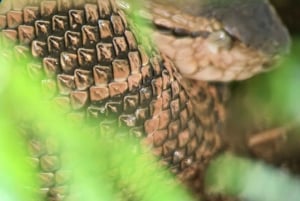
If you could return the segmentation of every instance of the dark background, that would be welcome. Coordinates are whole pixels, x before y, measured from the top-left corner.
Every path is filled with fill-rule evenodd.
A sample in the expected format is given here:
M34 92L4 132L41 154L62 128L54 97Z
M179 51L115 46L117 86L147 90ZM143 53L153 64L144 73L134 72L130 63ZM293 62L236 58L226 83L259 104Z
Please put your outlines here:
M300 1L298 0L271 0L271 1L276 8L282 19L289 29L292 34L300 34Z

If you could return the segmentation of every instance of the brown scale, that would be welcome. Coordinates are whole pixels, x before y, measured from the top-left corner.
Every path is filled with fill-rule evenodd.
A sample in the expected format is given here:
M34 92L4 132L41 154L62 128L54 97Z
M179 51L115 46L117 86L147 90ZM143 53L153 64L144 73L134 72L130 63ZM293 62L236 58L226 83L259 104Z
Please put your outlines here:
M189 83L202 86L190 92L185 81L175 69L171 61L163 55L157 53L147 54L142 45L138 42L126 21L126 16L116 5L115 1L101 0L96 2L92 1L74 1L58 0L56 1L43 1L39 4L35 1L23 2L23 6L12 4L0 9L0 21L1 35L15 43L15 49L21 54L31 53L38 61L31 63L27 66L29 74L34 78L41 77L42 87L49 98L65 111L67 116L78 121L91 120L97 123L102 131L112 133L111 129L116 122L121 126L125 125L130 128L129 135L134 135L153 148L153 152L163 160L177 176L193 189L197 190L201 188L201 172L208 160L215 152L219 146L217 124L222 125L224 115L219 112L223 109L217 94L218 88L213 85L202 82ZM45 195L45 200L65 200L69 192L67 184L69 173L64 170L59 148L52 136L41 139L35 135L29 125L24 131L27 138L30 156L33 163L39 171L39 177L41 181L41 193ZM194 108L195 101L203 102ZM111 120L111 116L117 116L117 119ZM191 100L199 95L198 100Z

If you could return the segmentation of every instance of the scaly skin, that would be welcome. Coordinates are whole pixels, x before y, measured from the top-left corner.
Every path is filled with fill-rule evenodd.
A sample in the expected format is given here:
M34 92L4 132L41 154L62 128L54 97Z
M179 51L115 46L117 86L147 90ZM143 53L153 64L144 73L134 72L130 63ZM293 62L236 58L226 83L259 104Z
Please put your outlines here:
M267 0L232 0L228 1L216 0L191 0L185 1L171 0L159 1L145 1L150 11L148 17L158 29L154 31L153 37L160 51L170 57L184 77L200 80L211 81L222 81L243 80L265 71L269 71L273 63L289 50L290 41L288 32Z
M4 1L0 8L0 22L1 36L11 40L17 56L31 54L36 60L27 66L30 76L41 81L42 88L46 91L50 100L56 103L65 110L67 116L82 121L92 121L103 130L118 122L120 126L126 126L130 129L128 135L134 135L150 146L153 150L174 173L195 192L201 193L203 189L201 176L205 167L211 158L218 150L220 146L220 136L225 118L226 86L221 84L210 83L202 81L187 81L176 70L175 65L182 71L173 55L158 45L163 54L150 47L146 47L138 41L131 26L127 21L127 16L114 0L84 1L76 1L58 0L56 1L22 1L22 5L13 0L11 6L8 1ZM39 176L42 182L41 187L45 200L64 200L68 195L68 180L67 173L63 169L63 163L60 159L60 152L56 145L51 146L53 142L52 138L39 139L28 125L22 130L27 138L32 161L39 170ZM212 24L207 22L215 21L217 31L221 26L221 22L202 16L203 23L207 23L208 29ZM234 51L249 48L240 41L235 41ZM152 4L149 9L156 15L160 13L156 11L161 5ZM233 80L226 77L211 77L203 80ZM259 64L269 62L272 58L264 55ZM263 55L262 51L256 51L250 47L253 54ZM199 35L191 40L202 40L207 39ZM162 37L160 31L156 31L155 36ZM228 51L226 55L235 55ZM153 24L158 23L153 17ZM192 68L191 63L186 64Z

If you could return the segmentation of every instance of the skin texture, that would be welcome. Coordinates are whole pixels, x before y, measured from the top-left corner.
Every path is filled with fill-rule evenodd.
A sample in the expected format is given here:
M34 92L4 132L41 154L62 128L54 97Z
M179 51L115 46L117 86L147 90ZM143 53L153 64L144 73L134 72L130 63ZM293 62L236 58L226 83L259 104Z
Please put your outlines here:
M42 73L41 84L50 94L49 99L66 110L66 115L81 121L92 120L103 129L114 126L109 124L112 116L117 117L119 123L130 128L128 135L134 135L153 150L179 179L183 181L193 191L199 194L203 194L202 175L207 164L220 148L220 136L226 116L224 106L228 98L226 84L210 83L205 81L226 81L246 79L262 71L280 55L279 50L288 48L289 42L287 32L266 2L254 1L254 3L237 1L232 2L231 7L220 5L214 0L212 5L204 1L167 1L162 3L158 1L146 1L145 6L149 15L140 15L157 27L152 33L160 52L138 41L127 20L127 16L115 1L103 0L86 3L82 1L58 1L27 2L31 7L23 8L28 4L3 4L0 10L1 35L13 41L13 47L21 54L30 54L41 62L27 67L29 72L35 79ZM51 154L46 148L47 140L37 140L34 131L24 129L32 153L31 158L40 164L39 175L54 175L60 169L59 164L60 153ZM247 21L247 13L236 13L242 21L232 21L233 16L228 12L236 6L240 6L242 11L260 8L267 9L265 14L269 25L260 30L260 17ZM47 185L46 200L59 200L60 193L67 197L66 192L56 192L61 184L47 186L50 178L42 178L43 185ZM262 47L256 44L265 40L267 34L272 40L265 42ZM265 34L261 38L253 29ZM186 80L186 78L193 78L199 80ZM272 39L278 43L274 46ZM104 117L106 121L99 121ZM46 150L43 154L39 150ZM144 49L150 49L149 53Z
M206 165L220 148L220 134L224 119L222 94L223 88L204 82L197 82L197 87L190 91L188 82L179 74L170 58L154 49L149 43L145 44L138 40L133 28L127 19L127 15L120 9L114 1L104 0L88 3L75 1L53 1L31 2L20 7L13 4L0 9L1 37L11 41L0 45L7 45L7 49L15 50L16 58L28 55L32 56L32 62L23 65L30 77L36 80L45 94L45 98L57 105L63 110L67 118L75 119L76 122L87 123L95 131L101 130L112 137L122 130L122 134L136 137L143 144L150 147L155 155L159 157L162 164L166 165L189 189L199 195L204 192L202 179ZM73 194L67 190L71 182L53 180L63 174L64 162L63 153L58 150L53 151L49 145L52 138L46 134L36 134L40 132L26 122L22 128L22 135L26 138L30 152L29 157L37 169L38 176L41 180L41 189L45 200L56 201ZM194 101L199 105L196 111Z
M148 6L153 24L157 26L158 30L154 34L154 38L161 51L173 59L180 72L186 77L199 80L214 81L222 81L243 80L249 78L258 73L270 70L270 68L282 55L287 53L290 45L290 41L288 32L281 22L271 5L266 1L240 1L236 0L232 1L194 1L174 1L169 0L161 2L157 1L148 2Z

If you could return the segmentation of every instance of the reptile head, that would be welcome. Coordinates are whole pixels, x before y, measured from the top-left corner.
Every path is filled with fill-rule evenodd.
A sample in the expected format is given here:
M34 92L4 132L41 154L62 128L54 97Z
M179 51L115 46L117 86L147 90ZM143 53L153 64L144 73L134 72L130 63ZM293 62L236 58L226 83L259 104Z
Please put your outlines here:
M289 34L276 13L274 9L267 0L190 0L186 1L166 0L162 3L155 2L150 5L152 16L152 20L158 29L155 32L154 37L161 51L173 59L180 72L186 77L194 79L210 81L221 81L242 80L251 77L256 74L262 72L272 69L276 61L288 52L290 44Z

